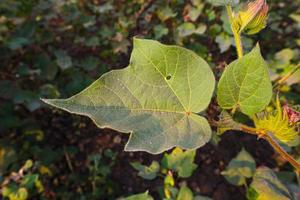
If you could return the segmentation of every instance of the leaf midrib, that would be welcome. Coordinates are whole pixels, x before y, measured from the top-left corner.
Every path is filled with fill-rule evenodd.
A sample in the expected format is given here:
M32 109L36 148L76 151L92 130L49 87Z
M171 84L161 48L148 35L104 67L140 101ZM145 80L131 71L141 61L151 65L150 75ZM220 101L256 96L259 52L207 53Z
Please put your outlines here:
M179 111L167 110L153 109L135 108L129 108L125 107L121 108L118 108L118 106L114 106L117 108L113 108L105 107L101 108L101 110L118 110L116 111L125 110L137 112L158 112L163 114L166 113L173 113L185 115L187 113L184 111ZM61 105L68 104L60 99L54 99L50 100L50 101L46 99L41 99L45 102L56 107L58 107L64 110L70 111ZM83 106L89 106L95 108L97 108L97 106L95 105L80 105ZM56 102L56 103L53 102L57 101ZM59 101L60 103L58 103ZM61 102L62 104L60 104ZM76 113L78 113L77 111ZM58 106L59 105L61 106Z
M242 79L240 86L238 83L236 79L235 73L236 75L234 68L232 69L233 75L234 80L239 89L237 90L239 90L237 99L235 105L237 105L237 106L242 104L242 102L243 102L247 99L251 98L259 89L259 86L258 88L254 90L253 94L248 96L249 97L244 98L241 102L241 96L240 98L242 87L243 89L244 82L249 74L248 72L249 68L249 65L247 65L245 76L243 77L243 81ZM247 56L252 57L253 57L253 54L251 54ZM261 67L258 67L254 70L256 71ZM264 77L262 77L261 80L264 80ZM228 84L227 78L226 80L227 84ZM234 95L231 96L234 97ZM236 99L234 98L233 98L234 100ZM236 63L235 64L236 66Z

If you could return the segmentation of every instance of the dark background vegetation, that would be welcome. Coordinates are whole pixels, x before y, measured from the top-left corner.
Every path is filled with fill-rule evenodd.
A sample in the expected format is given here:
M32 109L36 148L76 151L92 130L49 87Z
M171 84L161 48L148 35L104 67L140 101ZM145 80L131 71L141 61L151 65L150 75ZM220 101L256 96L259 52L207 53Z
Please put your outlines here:
M18 171L30 159L33 163L30 180L41 183L27 188L31 199L112 199L148 190L154 197L158 199L158 189L163 186L163 179L159 177L152 181L147 181L140 178L129 163L135 160L148 165L154 160L160 160L162 156L136 152L132 153L122 151L128 136L109 130L98 129L89 119L48 107L41 102L39 98L66 98L82 90L93 81L109 70L126 67L130 56L133 37L156 39L164 43L181 45L194 51L208 61L218 78L226 64L236 58L234 43L223 7L215 7L203 0L168 0L164 1L148 0L0 0L0 182L4 182L7 177ZM267 143L242 133L225 133L218 144L208 144L197 151L196 161L198 168L190 178L184 179L195 193L205 195L217 200L245 199L245 188L229 185L220 173L234 156L244 147L252 154L258 165L265 165L276 170L292 171L291 167L281 160ZM270 64L270 69L273 79L288 72L300 59L300 17L299 0L289 0L285 1L274 0L268 1L270 8L268 27L257 35L243 37L246 51L251 49L258 40L262 48L262 54ZM299 85L300 74L296 74L289 81L282 89L285 103L300 104ZM20 188L18 181L10 183L12 188Z

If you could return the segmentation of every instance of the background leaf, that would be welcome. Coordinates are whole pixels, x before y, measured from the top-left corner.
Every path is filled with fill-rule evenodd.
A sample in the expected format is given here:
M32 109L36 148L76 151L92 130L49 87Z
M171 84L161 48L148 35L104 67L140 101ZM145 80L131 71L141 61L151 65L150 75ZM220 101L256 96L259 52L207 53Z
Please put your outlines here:
M141 177L147 180L152 180L156 178L158 171L159 173L160 167L160 166L158 162L153 160L150 166L146 166L139 163L140 162L135 162L131 163L131 166L135 169L139 171L138 174Z
M56 52L55 50L56 61L58 66L63 70L65 70L71 67L72 65L72 60L70 56L68 55L66 51L61 50L57 50Z
M180 189L177 197L176 200L192 200L194 199L193 194L193 192L186 186L182 186Z
M253 194L255 190L256 194L257 195L251 195L255 197L256 198L251 198L250 200L254 199L261 200L269 199L276 200L289 200L293 199L290 194L288 190L280 181L276 176L272 170L266 167L261 167L257 169L253 178L253 180L249 188L253 191L251 193Z
M120 200L153 200L153 199L149 194L148 196L148 192L146 192L144 193L138 194L130 196L126 198L120 198Z
M240 186L241 185L246 184L246 178L251 178L253 175L256 168L256 164L254 158L243 148L240 152L235 158L231 160L229 164L223 172L222 170L222 174L226 179L227 181L234 185Z
M234 42L233 38L230 36L224 33L223 33L219 35L218 35L215 40L218 44L219 48L220 48L221 52L222 53L228 50L230 47Z
M233 6L238 4L239 2L239 0L207 0L208 2L213 4L216 5L229 5Z
M194 163L195 155L196 157L196 152L192 150L183 151L183 150L179 148L175 148L172 152L171 154L165 154L163 160L162 159L162 164L165 168L173 170L177 172L179 177L190 177L194 171L197 167L198 166Z

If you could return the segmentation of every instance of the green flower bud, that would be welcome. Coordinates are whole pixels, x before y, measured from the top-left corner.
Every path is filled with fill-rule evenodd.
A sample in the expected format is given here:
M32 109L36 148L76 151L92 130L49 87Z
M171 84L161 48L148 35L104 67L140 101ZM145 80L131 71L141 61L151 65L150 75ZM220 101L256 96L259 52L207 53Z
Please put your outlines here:
M255 0L253 1L248 3L245 8L238 12L238 15L235 16L235 22L239 27L238 32L243 32L247 34L255 34L262 30L264 28L265 28L268 15L268 6L266 2L266 0Z

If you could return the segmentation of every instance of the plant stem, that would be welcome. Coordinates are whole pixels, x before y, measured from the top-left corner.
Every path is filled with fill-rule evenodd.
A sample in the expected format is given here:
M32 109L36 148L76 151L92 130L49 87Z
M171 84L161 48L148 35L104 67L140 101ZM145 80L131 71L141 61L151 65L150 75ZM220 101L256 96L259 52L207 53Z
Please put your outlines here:
M239 106L234 106L232 110L231 109L231 114L234 115L238 107Z
M298 172L300 169L300 163L298 162L289 154L278 144L278 142L273 139L270 135L266 134L264 137L264 139L268 141L274 149L277 152L287 161L297 169Z
M293 166L295 167L297 171L300 171L300 163L299 163L289 154L279 145L277 141L272 138L269 134L264 131L260 131L255 128L247 126L248 125L241 124L241 130L250 134L256 135L260 138L262 138L266 140L272 146L274 150L288 162Z
M293 70L284 76L280 79L274 84L273 88L276 89L288 79L295 73L300 69L300 63L298 64L297 64Z
M226 6L226 8L229 19L231 25L231 29L235 40L236 48L238 56L238 58L241 58L243 55L243 47L241 39L241 36L237 29L234 26L233 12L231 6Z
M239 33L235 31L233 32L236 46L237 54L238 54L238 58L241 58L243 55L243 50L241 38Z
M240 127L241 127L241 131L243 131L250 134L255 135L259 135L257 133L257 129L252 127L246 126L248 125L241 124Z
M71 172L74 172L74 170L73 166L71 162L71 160L68 153L67 154L66 149L64 146L64 152L65 158L67 162L67 164Z

